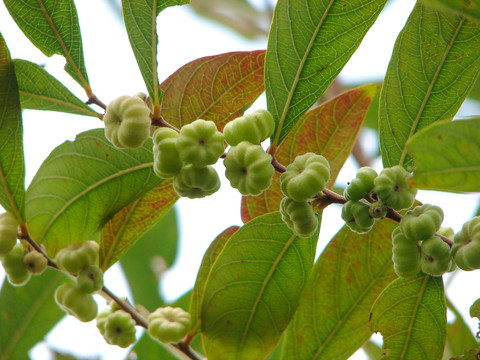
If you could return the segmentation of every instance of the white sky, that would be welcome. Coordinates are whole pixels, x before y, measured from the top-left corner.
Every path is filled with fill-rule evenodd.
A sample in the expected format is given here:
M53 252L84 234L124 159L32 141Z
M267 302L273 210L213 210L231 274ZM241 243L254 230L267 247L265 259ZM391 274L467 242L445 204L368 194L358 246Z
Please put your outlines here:
M110 12L104 1L92 0L76 1L82 32L86 64L93 91L105 104L121 95L134 94L145 89L123 26ZM208 198L199 200L182 199L178 202L180 237L181 246L176 264L165 276L162 290L168 299L173 300L192 287L203 255L209 244L219 232L234 224L240 225L240 194L229 187L228 182L223 176L223 166L220 162L216 167L222 179L222 186L219 192ZM169 8L159 16L159 72L160 82L181 66L199 57L232 51L266 49L266 40L246 41L229 30L216 27L194 15L187 6ZM396 36L403 26L415 2L411 0L395 0L382 14L341 74L343 80L354 83L382 78L386 69ZM77 133L93 128L103 127L102 122L93 118L49 112L23 111L25 129L25 149L27 168L27 186L42 162L54 148L68 139L72 141ZM102 359L113 360L125 358L125 350L106 344L95 327L95 322L85 324L69 317L47 338L55 347L86 356L102 353ZM64 59L58 56L47 58L34 48L12 21L2 2L0 6L0 30L5 38L13 58L21 58L46 65L46 69L59 79L81 99L85 99L84 91L63 72ZM446 211L444 224L458 230L466 219L470 217L477 203L477 196L421 192L418 197L420 201L439 205ZM468 320L468 308L480 295L479 291L464 291L471 288L468 283L479 280L478 272L460 273L451 287L452 293L461 292L454 299ZM319 252L341 226L340 207L332 206L325 211L319 246ZM128 296L128 289L117 267L106 273L106 285L120 296ZM355 175L356 166L349 160L339 176L339 183L344 184ZM50 359L45 346L38 346L32 355L35 360ZM371 149L375 149L376 139L366 132L366 144L372 144ZM254 104L253 108L266 108L263 96ZM469 323L474 330L478 323L472 319ZM352 359L364 359L363 354L357 354ZM378 162L374 165L379 169L382 165Z

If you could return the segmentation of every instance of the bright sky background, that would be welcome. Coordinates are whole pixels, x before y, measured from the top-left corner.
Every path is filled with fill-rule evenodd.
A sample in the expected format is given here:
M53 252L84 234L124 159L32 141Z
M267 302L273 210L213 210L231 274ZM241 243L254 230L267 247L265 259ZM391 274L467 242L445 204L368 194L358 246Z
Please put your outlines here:
M93 0L76 1L82 34L87 69L94 93L106 103L121 95L132 95L146 89L130 48L124 26L111 12L105 1ZM199 200L180 199L178 203L181 247L176 264L165 276L162 290L168 299L174 300L193 286L202 257L208 246L218 233L234 224L240 225L240 194L231 188L223 175L223 166L220 161L216 166L222 180L222 186L219 192L208 198ZM158 17L159 35L159 76L162 81L184 64L199 57L241 50L266 49L266 39L255 41L247 41L227 29L218 27L194 14L187 6L169 8ZM396 36L403 26L415 2L411 0L395 0L387 7L366 37L361 46L341 73L341 79L350 83L359 83L382 78L386 70ZM76 134L92 128L103 127L103 123L97 119L60 113L31 111L27 110L23 112L25 132L25 149L27 169L27 187L42 162L54 148L68 139L73 141ZM69 317L48 336L48 340L54 347L86 356L93 356L100 353L103 359L112 360L123 359L126 352L118 347L107 345L95 327L95 322L85 324ZM65 84L81 99L85 99L84 91L63 71L64 58L57 56L48 59L28 41L11 19L2 2L0 6L0 31L5 38L13 58L20 58L46 65L46 69ZM478 199L476 195L441 194L432 192L419 192L419 201L440 205L445 211L444 225L453 227L457 232L464 221L470 217L476 207ZM468 308L480 295L478 291L463 291L472 287L467 284L480 280L477 272L461 272L451 286L452 294L460 291L462 295L452 298L468 320ZM341 226L340 207L331 205L324 213L322 229L319 244L319 252ZM107 272L105 282L118 296L129 296L128 288L122 278L121 271L115 267ZM344 184L354 176L356 164L349 160L339 176L339 183ZM31 356L36 360L50 359L45 346L37 346ZM366 131L364 142L372 152L376 147L376 138ZM262 96L252 108L265 108L265 100ZM478 324L472 319L469 323L473 330ZM364 359L363 354L357 354L352 359ZM378 160L374 165L378 169L382 168ZM105 303L99 297L99 305ZM259 7L264 1L257 0Z

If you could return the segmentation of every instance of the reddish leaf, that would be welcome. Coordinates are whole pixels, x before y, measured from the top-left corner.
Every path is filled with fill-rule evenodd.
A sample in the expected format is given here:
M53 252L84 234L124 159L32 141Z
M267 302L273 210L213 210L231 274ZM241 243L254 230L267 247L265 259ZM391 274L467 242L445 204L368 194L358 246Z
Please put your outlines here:
M161 88L164 92L161 113L165 120L178 128L199 118L216 122L220 129L230 120L242 115L245 110L251 105L264 90L264 64L265 50L260 50L249 52L234 52L201 58L193 61L183 66L162 83Z
M309 111L300 119L277 149L276 157L279 162L287 165L293 161L296 156L308 152L313 152L325 156L330 163L331 171L331 178L326 187L330 188L334 185L336 178L344 163L350 154L358 133L360 129L369 106L378 88L377 84L369 84L348 91ZM277 173L270 188L262 194L256 197L242 197L242 220L246 222L260 215L278 210L283 195L280 189L279 177Z
M132 247L138 239L152 227L174 204L178 198L172 186L172 181L166 180L148 192L141 198L135 201L118 212L114 216L101 230L100 239L100 266L104 271L120 259L122 255Z

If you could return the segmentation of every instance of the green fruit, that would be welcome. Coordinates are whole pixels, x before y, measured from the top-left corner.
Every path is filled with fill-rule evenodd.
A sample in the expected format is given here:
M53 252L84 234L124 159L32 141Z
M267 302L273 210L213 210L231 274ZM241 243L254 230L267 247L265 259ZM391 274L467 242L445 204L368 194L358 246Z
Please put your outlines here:
M437 230L437 233L446 237L450 239L453 239L455 235L453 228L449 227L439 227L441 228Z
M237 118L225 125L223 132L225 139L229 145L234 146L243 141L247 141L253 144L259 144L273 134L275 127L275 123L272 114L266 110L258 110L250 114Z
M477 216L463 224L462 228L454 237L454 245L452 246L451 253L454 258L455 262L459 268L465 271L470 271L476 269L480 269L480 216Z
M77 274L86 267L90 265L94 265L98 258L99 245L93 241L86 241L86 242L68 246L68 247L61 250L57 253L55 260L58 267L62 270L67 272L71 274Z
M271 185L272 180L275 170L271 163L272 157L264 151L260 145L254 145L244 140L237 145L231 147L224 161L224 164L226 169L225 174L232 187L238 190L243 195L259 195Z
M109 103L103 118L105 126L105 136L112 144L118 148L139 148L150 135L151 121L150 114L150 110L143 100L136 96L122 96Z
M32 251L28 253L27 253L24 258L24 262L25 266L30 273L35 274L40 274L44 272L47 267L48 261L46 257L42 254L36 251Z
M354 232L361 234L366 233L371 229L373 225L375 220L370 216L369 211L369 206L363 202L349 201L343 205L342 210L341 216L344 221L349 228Z
M4 213L0 215L0 255L5 255L10 252L16 243L17 237L18 222L12 214L8 213Z
M407 238L413 241L425 240L433 236L438 229L439 229L444 217L443 211L440 207L428 204L416 207L412 210L409 210L402 218L399 225L402 232Z
M199 119L182 127L176 142L177 149L181 158L185 163L200 167L208 165L215 164L220 156L223 154L225 148L224 143L224 137L222 133L218 131L214 122Z
M29 281L31 277L31 273L27 269L24 262L25 252L23 246L19 243L17 243L8 254L2 257L1 260L3 266L9 282L15 286L20 286L25 285Z
M191 318L189 313L180 308L174 308L167 306L169 307L160 308L151 313L148 319L148 331L151 337L163 343L168 343L172 342L175 343L181 341L186 336L192 325Z
M58 305L68 314L74 316L79 320L83 322L88 322L96 318L98 311L98 306L92 296L83 292L74 285L70 283L64 283L56 290L55 299Z
M126 348L136 342L136 335L135 322L132 318L126 311L118 310L108 315L105 321L104 328L104 336L108 343L113 345L117 345L123 348Z
M313 235L317 229L318 225L318 219L310 204L306 202L298 202L285 196L282 200L280 206L280 213L285 224L299 237L309 237Z
M105 328L106 320L110 314L112 314L113 311L109 308L107 308L97 314L96 319L96 326L97 328L104 337L105 337Z
M310 152L296 157L294 161L287 166L286 170L280 177L282 192L288 197L300 202L312 198L318 193L323 190L330 177L330 169L328 161L325 157Z
M423 272L432 276L440 276L449 271L452 265L452 258L450 252L450 246L437 236L433 236L421 242L421 267Z
M398 165L393 167L383 169L379 175L379 176L374 179L374 188L373 190L386 205L396 210L400 210L410 208L414 202L417 189L409 186L407 179L410 174L401 166Z
M392 260L394 264L394 270L398 277L408 278L416 276L421 271L421 255L419 246L416 242L412 242L403 235L398 227L392 232L392 242L393 246L392 251Z
M348 200L358 201L372 191L374 186L374 180L378 175L376 171L369 167L361 167L358 171L355 178L349 183L344 192L344 197Z
M379 200L375 202L374 202L369 205L369 214L372 218L377 219L381 219L385 217L388 211L388 207L380 200Z
M192 199L197 198L201 198L214 194L220 187L220 180L217 173L214 168L210 166L198 167L191 165L186 165L181 170L174 178L173 183L174 189L179 196L183 197L187 197Z
M77 281L77 288L83 292L89 294L93 293L99 290L103 287L104 282L103 281L103 272L99 267L94 265L90 265L85 268L78 274Z
M153 169L156 175L165 179L172 177L179 173L184 164L180 157L176 144L176 141L179 135L176 131L170 128L162 127L156 130L152 135L153 143L154 162Z

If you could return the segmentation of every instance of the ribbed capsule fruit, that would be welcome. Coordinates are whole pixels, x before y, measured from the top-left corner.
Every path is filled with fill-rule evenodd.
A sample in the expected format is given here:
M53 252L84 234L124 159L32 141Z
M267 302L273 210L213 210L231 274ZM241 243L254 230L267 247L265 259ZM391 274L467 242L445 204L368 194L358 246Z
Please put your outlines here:
M392 232L392 260L394 264L394 270L398 277L408 278L416 276L421 270L421 255L419 246L417 242L413 242L405 237L398 227Z
M370 216L369 211L369 206L363 202L355 201L349 201L343 205L341 215L347 226L354 232L361 234L366 233L372 229L375 219Z
M413 209L408 211L402 218L399 225L402 232L407 238L413 241L425 240L433 236L440 226L443 221L444 215L443 211L440 207L428 204L423 204L425 205L418 206Z
M407 181L410 174L401 166L397 165L390 168L384 168L374 180L374 187L373 191L377 194L378 198L382 200L386 205L396 210L400 210L409 208L413 205L417 191L417 189L409 185Z
M177 194L182 197L187 197L192 199L197 198L201 198L214 194L220 187L220 180L216 171L212 166L197 167L190 164L184 166L178 174L174 177L173 186Z
M450 249L449 245L440 238L436 236L431 236L431 237L421 242L421 267L423 272L432 276L440 276L449 271L452 265L452 258L450 253Z
M153 168L156 175L161 178L167 179L172 177L179 173L184 164L180 157L177 147L176 142L179 135L174 129L164 127L156 129L152 136L153 144L154 163Z
M280 206L280 213L285 224L299 237L309 237L314 234L318 227L318 219L310 204L306 202L298 202L290 198L286 197L282 199Z
M55 258L58 267L62 270L67 272L71 274L77 274L86 267L90 265L94 265L98 259L99 246L97 242L91 241L85 241L87 242L72 245L60 250L57 254Z
M355 178L351 180L347 187L345 188L344 195L347 200L351 200L358 201L372 191L374 186L374 180L378 175L376 171L370 167L361 167L358 171Z
M189 313L180 308L175 308L168 306L167 307L159 308L149 315L148 320L148 331L151 337L163 343L175 343L180 341L186 336L192 325L191 317Z
M4 213L0 215L0 255L4 255L10 252L16 243L17 239L18 222L14 216L10 213Z
M103 327L104 331L103 335L109 344L116 345L124 348L128 347L136 342L136 335L135 322L130 315L126 312L121 310L117 310L106 317L104 321Z
M3 266L8 280L12 285L17 286L21 286L26 284L30 279L32 274L28 270L24 262L25 255L25 251L23 247L20 243L16 243L10 252L2 257L1 260Z
M480 269L480 216L477 216L464 223L461 230L454 235L454 245L452 246L451 253L454 258L455 262L459 268L465 271L469 271L477 269Z
M258 110L250 114L248 114L237 118L225 125L223 132L225 139L229 145L234 146L243 141L247 141L253 144L259 144L273 134L275 127L275 123L273 117L269 111L265 110Z

